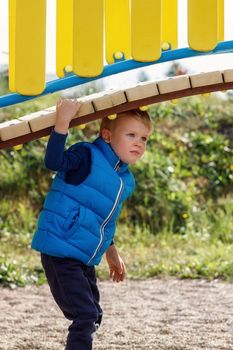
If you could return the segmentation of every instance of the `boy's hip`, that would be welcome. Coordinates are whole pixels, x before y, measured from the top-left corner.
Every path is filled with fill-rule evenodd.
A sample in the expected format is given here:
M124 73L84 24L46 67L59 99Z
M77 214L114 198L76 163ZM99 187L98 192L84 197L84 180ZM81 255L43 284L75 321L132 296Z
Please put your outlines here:
M45 265L47 264L51 264L51 261L56 267L56 265L65 266L70 266L72 269L72 266L75 266L80 268L84 270L90 269L94 269L94 266L89 266L85 264L81 261L77 259L69 257L59 257L50 255L43 253L41 253L41 260Z

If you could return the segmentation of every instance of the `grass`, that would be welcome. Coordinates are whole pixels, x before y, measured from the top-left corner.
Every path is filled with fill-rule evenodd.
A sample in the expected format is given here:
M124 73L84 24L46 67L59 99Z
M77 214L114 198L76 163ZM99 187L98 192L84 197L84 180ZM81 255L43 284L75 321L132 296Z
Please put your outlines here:
M204 278L209 280L216 279L222 279L233 283L233 264L232 260L233 248L233 197L230 193L228 196L220 198L216 203L206 201L204 208L196 208L193 218L187 218L186 231L182 234L175 234L169 230L169 225L167 225L167 230L155 235L146 227L142 228L138 226L133 228L123 224L118 229L118 233L116 236L116 243L127 267L128 277L133 279L140 278L174 276L178 278ZM106 278L108 274L108 268L105 261L103 261L98 272L100 278Z
M215 218L211 220L211 210L203 210L195 217L199 221L198 226L203 228L199 232L195 231L193 226L187 223L187 231L183 234L173 234L167 230L156 235L152 234L147 227L131 226L122 222L118 226L116 237L116 245L126 265L128 278L135 279L144 279L150 277L161 277L174 276L178 278L204 278L209 280L220 279L233 282L233 265L232 261L233 251L233 231L232 227L233 209L233 197L229 196L220 201ZM32 283L40 285L46 281L41 267L39 254L31 250L30 245L32 233L36 225L29 208L23 207L28 205L26 197L25 202L21 204L15 214L21 224L22 231L15 230L14 234L6 230L1 230L0 263L0 283L11 287L22 286ZM108 279L108 267L104 257L97 269L98 278L103 279ZM27 209L27 215L24 214Z
M117 236L116 243L119 251L126 265L128 278L135 279L144 279L150 277L156 277L160 278L170 276L174 276L178 278L204 278L209 280L216 279L222 279L233 283L233 265L232 261L233 251L233 246L231 242L223 242L217 238L213 238L207 234L199 234L188 233L184 235L172 235L169 233L161 233L155 236L149 232L146 228L142 229L137 227L133 230L120 225L118 231L122 233L122 238ZM31 250L29 235L23 246L19 236L10 237L6 235L2 240L0 264L0 280L11 287L18 285L23 286L31 283L40 285L46 281L40 264L39 254ZM97 274L100 279L108 279L108 267L104 257L97 270Z
M232 261L233 247L232 242L222 242L219 238L214 238L207 234L187 233L183 235L172 235L169 233L161 233L155 236L146 229L142 230L137 226L132 235L128 232L123 237L128 237L123 243L119 238L119 250L122 257L126 264L127 272L128 277L134 279L140 278L174 276L178 278L204 278L209 280L216 279L222 279L233 282L233 265ZM103 260L98 271L99 278L106 278L108 274L108 268L106 262ZM123 226L122 231L127 230Z

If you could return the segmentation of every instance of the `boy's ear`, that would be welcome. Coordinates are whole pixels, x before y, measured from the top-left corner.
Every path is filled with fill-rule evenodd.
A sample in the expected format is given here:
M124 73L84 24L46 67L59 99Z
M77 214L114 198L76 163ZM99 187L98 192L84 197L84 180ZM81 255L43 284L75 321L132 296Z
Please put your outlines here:
M109 129L105 128L103 128L101 134L102 137L106 143L110 143L111 139L111 131Z

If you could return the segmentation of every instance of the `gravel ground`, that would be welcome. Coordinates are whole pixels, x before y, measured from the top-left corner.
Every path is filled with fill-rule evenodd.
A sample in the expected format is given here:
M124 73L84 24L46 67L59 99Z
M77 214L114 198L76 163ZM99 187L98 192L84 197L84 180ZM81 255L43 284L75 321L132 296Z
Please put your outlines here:
M146 350L198 350L202 349L233 350L233 284L229 284L218 281L209 282L201 280L180 280L172 279L164 280L153 279L142 281L134 281L128 280L120 284L115 284L109 281L99 282L104 312L103 322L95 338L94 350L131 350L135 349ZM66 332L69 322L65 320L52 299L47 285L40 287L29 287L12 290L1 288L0 313L0 350L63 350Z

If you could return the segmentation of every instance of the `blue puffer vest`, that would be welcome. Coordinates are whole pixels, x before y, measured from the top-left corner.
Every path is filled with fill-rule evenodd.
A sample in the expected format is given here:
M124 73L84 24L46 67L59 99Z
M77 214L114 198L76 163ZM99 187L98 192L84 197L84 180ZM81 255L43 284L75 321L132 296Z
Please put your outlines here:
M32 248L46 254L59 257L68 257L76 259L89 266L98 265L104 253L112 242L114 236L116 225L116 220L120 212L123 202L132 194L135 184L133 176L128 169L128 165L121 162L115 153L111 148L102 138L98 138L94 143L78 143L91 149L91 171L85 180L80 185L74 185L66 183L64 179L66 175L62 172L58 172L52 184L51 189L47 196L41 213L38 222L38 226L32 241Z

